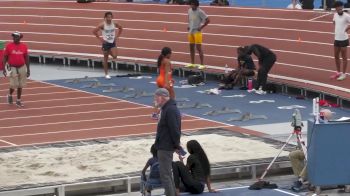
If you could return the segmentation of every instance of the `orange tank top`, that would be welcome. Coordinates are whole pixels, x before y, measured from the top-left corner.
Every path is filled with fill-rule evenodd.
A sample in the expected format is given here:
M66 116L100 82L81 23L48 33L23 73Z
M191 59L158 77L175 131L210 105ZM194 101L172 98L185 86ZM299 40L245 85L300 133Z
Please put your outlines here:
M166 65L163 63L162 63L159 70L159 76L157 78L157 82L156 80L158 87L162 87L160 88L167 86L165 83ZM169 82L172 82L173 81L172 76L172 68L170 63L170 68L168 73L166 74L168 74L168 78Z

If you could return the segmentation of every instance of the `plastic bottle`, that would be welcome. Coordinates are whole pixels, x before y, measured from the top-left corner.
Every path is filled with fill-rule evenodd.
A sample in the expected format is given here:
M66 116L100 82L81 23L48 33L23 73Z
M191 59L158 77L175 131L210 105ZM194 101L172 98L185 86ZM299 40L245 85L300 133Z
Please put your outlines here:
M248 90L252 90L253 88L253 82L252 78L248 78Z
M228 65L226 63L225 67L225 71L224 69L225 74L228 74L229 72Z

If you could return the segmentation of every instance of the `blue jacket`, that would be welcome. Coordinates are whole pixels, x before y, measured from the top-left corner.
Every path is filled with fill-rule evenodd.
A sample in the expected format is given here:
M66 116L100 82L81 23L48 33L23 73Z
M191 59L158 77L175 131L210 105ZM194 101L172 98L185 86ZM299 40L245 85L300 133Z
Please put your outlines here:
M178 109L174 100L170 99L170 100L166 102L164 106L161 109L161 113L157 128L156 140L155 141L155 146L157 150L174 151L180 147L181 127L181 117L180 112Z

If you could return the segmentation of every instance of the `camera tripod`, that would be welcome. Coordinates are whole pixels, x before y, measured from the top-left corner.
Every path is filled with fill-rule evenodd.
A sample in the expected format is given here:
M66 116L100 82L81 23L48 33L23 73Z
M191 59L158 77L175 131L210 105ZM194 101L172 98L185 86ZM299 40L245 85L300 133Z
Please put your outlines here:
M290 141L293 135L295 135L296 136L298 145L300 145L305 157L305 160L307 160L307 149L304 141L302 137L301 130L302 130L301 126L295 126L293 131L289 136L282 147L281 147L279 152L278 153L273 159L265 170L261 177L260 176L259 181L262 181L273 164L282 152L286 145L289 144Z

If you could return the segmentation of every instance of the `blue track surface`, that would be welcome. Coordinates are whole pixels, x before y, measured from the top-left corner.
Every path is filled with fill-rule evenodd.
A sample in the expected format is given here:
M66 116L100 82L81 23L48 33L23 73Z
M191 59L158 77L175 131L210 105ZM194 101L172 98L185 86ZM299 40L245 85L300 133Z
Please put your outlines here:
M302 100L279 94L271 94L263 95L251 94L242 90L228 90L224 91L219 95L210 95L197 92L206 90L217 87L217 83L211 81L202 86L191 88L175 88L176 96L178 99L187 98L191 100L188 102L182 102L188 105L192 105L197 102L210 104L213 108L208 108L194 109L196 108L181 109L181 112L192 115L234 125L243 126L277 123L290 122L293 109L277 109L281 106L288 106L297 105L305 107L300 109L304 121L311 117L312 107L312 100ZM130 79L127 77L114 77L110 80L106 80L103 78L97 78L102 84L113 83L118 85L112 88L118 89L127 86L127 87L136 89L136 91L144 91L151 95L155 90L157 86L153 83L155 80L155 75L143 75L146 76L150 76L153 78L134 79ZM108 87L90 88L80 88L84 85L89 84L89 82L77 83L66 83L65 80L58 80L54 81L49 81L49 82L63 86L108 96L120 99L124 99L133 102L151 106L153 102L153 96L134 98L125 98L125 96L132 94L132 92L126 93L119 92L107 93L102 92L103 89L108 89ZM248 111L254 115L264 115L269 119L259 119L244 121L236 121L228 122L227 120L231 118L238 118ZM209 111L222 109L223 107L227 107L231 109L238 109L243 113L224 114L213 116L202 115ZM349 111L337 108L332 108L331 111L336 112L335 117L349 116ZM259 103L250 103L250 101L260 101L263 100L271 100L275 102L271 103L267 102ZM243 95L246 97L222 97L225 96L229 96L231 95ZM177 81L175 85L179 85L178 81L184 79L175 77Z

